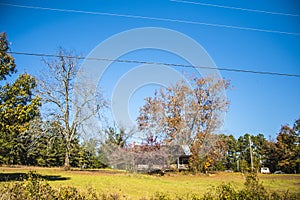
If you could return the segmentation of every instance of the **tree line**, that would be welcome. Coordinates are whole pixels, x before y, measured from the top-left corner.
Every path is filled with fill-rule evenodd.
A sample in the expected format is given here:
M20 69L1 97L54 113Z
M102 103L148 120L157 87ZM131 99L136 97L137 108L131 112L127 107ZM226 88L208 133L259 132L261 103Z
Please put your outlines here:
M93 92L87 80L81 82L75 79L80 72L78 61L73 53L60 49L56 58L48 60L42 59L45 68L38 78L26 73L20 74L17 78L13 76L17 71L14 59L9 53L9 48L6 34L1 32L0 37L0 158L0 165L63 166L67 171L71 167L96 168L117 166L119 161L124 163L124 155L128 156L126 165L136 159L144 159L149 157L149 162L158 157L169 158L170 150L163 150L167 146L187 146L191 153L189 159L189 170L204 172L212 170L253 171L263 167L269 167L272 172L279 170L289 173L299 173L300 153L299 141L300 119L296 120L292 127L287 125L283 126L274 140L267 140L263 134L254 135L246 134L237 138L231 135L219 134L218 129L222 121L222 114L228 110L229 102L223 92L231 87L229 81L216 79L212 77L202 78L192 77L189 83L182 81L168 87L155 92L153 96L145 98L145 103L140 109L140 113L137 119L138 128L130 131L123 128L115 127L108 127L100 130L92 129L93 123L93 118L104 121L102 116L108 105L102 94ZM84 135L91 131L104 136L100 139L90 138L84 139ZM137 132L142 133L143 137L138 141L133 141L132 135Z
M227 145L227 150L225 155L219 159L217 159L212 168L218 170L229 170L245 172L248 171L259 171L261 167L268 167L271 172L280 171L287 173L300 173L300 149L299 145L300 137L299 138L300 119L295 121L293 126L291 127L287 125L282 126L275 140L267 140L263 134L253 135L245 134L237 139L230 135L229 136L223 135L221 136L224 140ZM251 158L250 154L252 154L252 162Z

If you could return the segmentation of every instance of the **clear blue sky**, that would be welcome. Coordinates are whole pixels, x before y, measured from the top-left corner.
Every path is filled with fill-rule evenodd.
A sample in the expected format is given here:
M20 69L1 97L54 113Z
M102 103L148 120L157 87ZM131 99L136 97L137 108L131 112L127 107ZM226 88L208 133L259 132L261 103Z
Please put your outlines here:
M96 1L70 1L46 0L42 1L32 0L25 1L3 0L0 3L5 3L38 7L111 13L203 22L207 23L285 32L298 34L291 34L277 33L220 27L146 19L68 12L24 8L0 5L1 16L0 31L7 32L12 51L54 54L59 46L73 50L85 56L102 41L113 35L133 28L152 27L161 27L178 31L192 38L205 48L218 67L233 68L248 70L277 72L281 73L300 74L300 2L296 0L234 0L230 1L220 0L190 0L193 2L204 3L272 12L273 14L225 8L165 0L137 1L106 0ZM267 137L271 136L275 138L282 124L292 124L300 115L300 78L294 77L262 75L221 71L222 77L230 80L234 89L229 91L227 95L231 104L225 120L224 133L239 136L245 133L255 134L262 133ZM187 63L164 52L146 51L133 53L123 58L174 63ZM21 55L15 55L17 66L19 72L27 72L38 76L38 72L43 69L41 58ZM120 76L135 65L129 65L121 70L119 64L104 78L102 87L108 98L118 78L112 78L113 75ZM130 113L133 118L137 115L138 107L142 105L143 97L152 95L151 88L146 87L135 93L130 102ZM290 13L297 16L275 14L276 13ZM182 72L186 69L175 68Z

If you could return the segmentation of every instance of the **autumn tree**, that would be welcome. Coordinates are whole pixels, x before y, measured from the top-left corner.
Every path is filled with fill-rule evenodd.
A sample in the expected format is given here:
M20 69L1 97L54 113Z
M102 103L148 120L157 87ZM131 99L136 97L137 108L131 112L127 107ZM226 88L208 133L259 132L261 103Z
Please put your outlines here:
M277 141L275 145L276 147L276 152L278 160L278 169L279 169L287 173L300 173L299 169L300 161L300 142L299 144L300 139L299 132L300 120L298 119L295 123L293 127L287 126L289 125L282 126L282 127L277 137Z
M65 142L65 155L64 166L66 170L70 169L70 158L72 142L77 138L82 127L85 124L97 114L105 106L105 102L100 93L93 91L87 79L81 82L76 82L76 77L80 72L77 57L64 50L60 49L57 58L53 60L44 60L45 65L47 67L39 81L39 88L41 96L46 104L44 108L45 112L45 116L50 117L62 123L63 129L61 133ZM93 130L85 130L89 132Z
M0 164L4 163L7 164L26 164L27 155L26 148L26 143L24 135L24 131L28 129L30 121L36 116L39 115L40 98L34 95L33 91L36 86L36 79L30 75L25 73L26 74L20 74L18 78L12 83L1 83L0 90ZM8 52L9 48L7 38L5 33L0 33L0 81L6 80L7 76L10 76L16 72L16 65L12 56Z
M137 120L139 126L139 130L145 132L145 134L152 134L161 140L164 144L173 145L188 145L192 152L191 162L194 169L203 171L203 162L207 166L211 165L216 156L211 154L202 154L204 149L209 150L208 152L217 152L217 148L219 146L219 141L213 133L220 127L222 118L222 113L226 111L228 107L228 101L223 92L229 87L229 83L224 80L218 80L213 77L201 78L194 77L189 84L183 81L180 81L166 88L161 88L159 92L155 92L154 98L149 97L145 99L146 103L140 110L140 114Z

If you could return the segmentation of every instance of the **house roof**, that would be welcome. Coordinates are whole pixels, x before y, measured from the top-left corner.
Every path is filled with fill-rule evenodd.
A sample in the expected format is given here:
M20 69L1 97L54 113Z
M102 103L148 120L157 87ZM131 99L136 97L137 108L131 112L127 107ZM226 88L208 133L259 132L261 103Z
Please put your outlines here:
M188 145L181 145L181 147L183 150L185 155L190 156L191 154L191 153L190 149Z

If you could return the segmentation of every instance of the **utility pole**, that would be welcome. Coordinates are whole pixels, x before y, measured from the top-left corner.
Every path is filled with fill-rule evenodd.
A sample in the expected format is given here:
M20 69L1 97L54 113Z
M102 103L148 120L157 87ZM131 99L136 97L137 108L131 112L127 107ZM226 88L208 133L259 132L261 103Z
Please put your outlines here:
M254 169L253 164L253 157L252 146L251 137L249 134L249 144L250 152L251 166L251 172L253 172L253 167Z
M235 156L236 160L237 168L237 172L241 171L240 170L240 166L238 165L240 165L239 160L240 154L238 151Z

